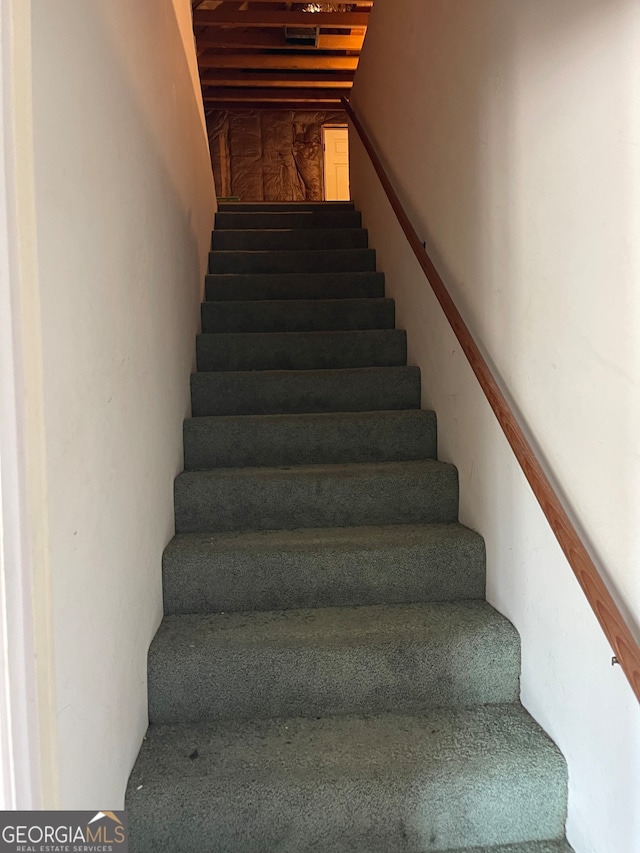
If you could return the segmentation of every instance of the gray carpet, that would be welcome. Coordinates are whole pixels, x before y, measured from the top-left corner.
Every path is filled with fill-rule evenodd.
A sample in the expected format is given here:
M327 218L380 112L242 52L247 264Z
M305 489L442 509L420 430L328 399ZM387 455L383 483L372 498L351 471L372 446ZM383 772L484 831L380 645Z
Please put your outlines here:
M485 602L485 549L481 536L458 523L458 478L454 466L437 460L436 414L421 409L420 370L408 365L405 334L394 328L394 301L384 298L384 281L358 214L349 203L224 205L217 217L197 348L198 369L191 382L193 417L184 422L185 470L175 481L176 531L163 557L164 619L148 653L149 728L129 781L127 800L133 853L571 853L564 837L568 769L558 749L519 704L520 642L513 625Z

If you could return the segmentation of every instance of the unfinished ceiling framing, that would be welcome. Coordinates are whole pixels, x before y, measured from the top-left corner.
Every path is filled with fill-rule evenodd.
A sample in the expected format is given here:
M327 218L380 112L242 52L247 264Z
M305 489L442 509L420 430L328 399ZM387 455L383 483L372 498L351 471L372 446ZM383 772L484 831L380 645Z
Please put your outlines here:
M348 96L355 74L373 0L358 0L348 3L294 3L275 0L192 0L193 16L203 97L206 110L283 109L334 110L340 108L342 97Z

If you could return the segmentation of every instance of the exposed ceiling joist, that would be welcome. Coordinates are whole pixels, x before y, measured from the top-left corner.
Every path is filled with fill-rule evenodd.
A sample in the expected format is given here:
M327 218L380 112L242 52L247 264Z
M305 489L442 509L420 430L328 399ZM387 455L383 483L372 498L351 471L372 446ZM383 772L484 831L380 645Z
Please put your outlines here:
M245 54L233 55L207 54L199 57L199 65L201 69L219 68L238 69L259 69L282 70L355 71L358 63L358 57L336 56L317 56Z
M212 87L204 91L203 96L205 102L216 101L255 102L259 101L267 103L272 101L293 103L319 101L327 102L333 101L338 105L343 97L349 93L347 89L326 90L300 89L295 88L287 89L246 89L216 88Z
M214 110L219 109L227 111L268 110L311 111L309 112L328 111L334 111L342 110L342 103L334 101L283 102L281 101L267 102L261 101L254 102L244 101L206 101L208 108Z
M373 0L348 0L348 5L366 8L371 8L373 5ZM251 3L277 4L284 5L284 0L250 0ZM199 5L205 4L206 0L194 0ZM229 0L223 0L223 2L229 2Z
M223 24L233 27L246 27L250 26L263 27L325 27L351 29L353 27L367 27L369 16L369 12L294 12L285 10L281 11L241 11L226 9L224 5L215 10L194 10L194 26L209 26Z
M326 34L320 33L317 38L317 49L324 50L355 50L359 51L362 49L366 31L360 35L354 35L353 33L349 36L342 36L331 34Z
M319 74L315 72L257 72L222 69L224 70L207 70L201 77L202 87L210 85L238 87L242 86L261 87L285 87L289 86L313 88L350 88L354 78L354 72L328 72Z
M195 29L203 97L209 113L218 109L234 111L244 109L341 111L341 99L350 93L366 31L373 0L354 0L352 7L321 4L319 12L299 11L304 4L271 0L193 0ZM287 28L302 29L298 42Z
M317 46L292 44L285 40L284 32L274 29L264 32L253 30L244 31L219 27L217 28L208 28L196 37L199 52L209 49L239 48L252 49L272 49L305 51L326 50L361 50L364 39L364 34L339 35L319 33L318 37Z

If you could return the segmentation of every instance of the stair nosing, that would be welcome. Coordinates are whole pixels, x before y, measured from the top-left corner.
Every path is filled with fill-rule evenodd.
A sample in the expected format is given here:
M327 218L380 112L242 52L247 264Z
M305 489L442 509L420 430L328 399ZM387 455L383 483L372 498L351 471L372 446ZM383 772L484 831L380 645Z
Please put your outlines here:
M286 228L271 228L267 227L259 228L224 228L211 230L212 235L216 233L236 234L291 233L296 233L300 232L307 233L318 233L318 232L334 234L348 232L357 232L368 231L363 227L338 226L334 228L324 228L300 229L292 227Z
M433 459L380 462L326 463L279 466L256 466L224 467L200 470L184 470L176 476L175 480L212 478L225 479L232 477L247 478L258 476L265 479L270 476L288 475L302 477L306 475L318 475L351 477L355 479L363 473L369 472L373 473L377 470L382 473L398 469L409 471L419 468L442 471L457 471L456 466L451 463Z
M459 521L450 522L430 522L406 524L395 523L374 525L355 525L344 527L305 527L285 529L201 532L176 533L166 546L166 550L187 541L203 543L207 540L210 544L220 541L255 539L292 539L306 533L321 538L338 537L346 539L351 535L360 533L365 535L374 531L395 532L405 534L413 532L459 532L463 531L463 535L482 540L481 534Z
M400 336L406 337L406 331L402 329L390 328L374 329L338 329L316 330L292 331L236 331L228 332L224 331L208 332L200 332L195 336L198 338L213 336L282 336L299 337L318 336L379 335L384 334L397 337Z
M414 365L384 365L380 366L355 367L335 368L320 368L293 370L289 369L245 370L228 370L212 371L202 370L192 371L191 377L198 376L209 375L218 377L227 375L262 376L268 374L285 376L293 374L299 376L305 373L311 373L325 376L329 374L338 374L357 371L397 371L399 370L416 372L420 369Z
M275 304L290 305L295 305L298 303L309 303L313 305L320 304L336 304L340 306L349 303L395 303L394 298L383 296L381 297L360 297L326 298L328 299L308 297L297 299L257 299L235 300L224 300L225 305L241 306L266 304L271 305ZM202 302L201 304L217 304L215 300Z
M194 422L200 423L207 420L216 421L243 419L264 419L265 423L268 419L277 420L292 420L297 418L317 420L334 418L338 416L344 416L348 418L354 418L371 416L372 421L374 416L392 419L399 416L411 417L417 420L421 418L435 419L436 413L431 409L409 409L387 410L373 409L353 412L347 411L325 412L312 412L251 414L194 416L187 418L183 422L185 426Z
M330 247L326 248L311 249L305 248L297 249L293 248L255 249L222 249L214 248L210 249L209 254L216 256L220 254L229 254L233 255L242 254L266 254L266 255L294 253L312 253L324 256L331 253L360 252L375 253L375 249L367 247L351 247L341 248ZM356 272L376 272L376 270L359 270ZM346 273L350 271L341 271Z
M341 606L337 605L324 605L320 607L276 608L265 611L236 611L232 613L217 612L190 614L171 614L163 616L162 625L179 624L187 625L207 622L232 625L228 629L230 637L235 632L241 633L252 623L262 622L266 624L286 616L286 620L279 623L285 631L295 623L301 626L300 636L306 639L307 616L320 619L324 616L333 615L346 620L350 613L355 619L382 614L390 617L394 614L406 613L417 616L427 614L431 611L439 613L456 610L484 614L490 619L508 627L514 638L519 636L512 622L485 599L464 599L451 601L370 604ZM355 621L347 620L343 627L345 636L358 629ZM404 631L410 632L413 627L403 623L397 637L401 637ZM371 632L375 633L376 624Z

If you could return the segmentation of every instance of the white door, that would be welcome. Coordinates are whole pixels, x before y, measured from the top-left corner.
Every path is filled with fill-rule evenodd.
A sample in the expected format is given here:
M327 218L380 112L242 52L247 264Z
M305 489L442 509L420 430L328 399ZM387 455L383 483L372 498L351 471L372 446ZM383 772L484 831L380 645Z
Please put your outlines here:
M349 175L349 158L348 127L323 127L324 156L324 199L330 201L350 200Z

